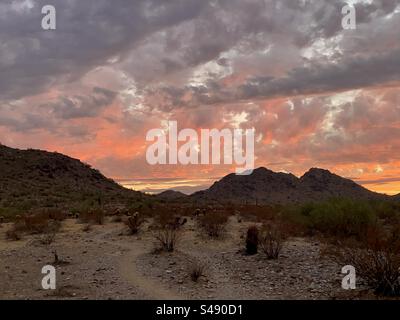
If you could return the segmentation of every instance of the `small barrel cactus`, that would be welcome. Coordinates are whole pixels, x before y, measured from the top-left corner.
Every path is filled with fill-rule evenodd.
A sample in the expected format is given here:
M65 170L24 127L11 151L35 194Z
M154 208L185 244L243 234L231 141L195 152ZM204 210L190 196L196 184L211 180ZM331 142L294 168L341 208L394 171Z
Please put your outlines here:
M257 227L258 226L250 226L247 231L246 244L246 253L250 255L256 254L258 250L259 236L259 231Z

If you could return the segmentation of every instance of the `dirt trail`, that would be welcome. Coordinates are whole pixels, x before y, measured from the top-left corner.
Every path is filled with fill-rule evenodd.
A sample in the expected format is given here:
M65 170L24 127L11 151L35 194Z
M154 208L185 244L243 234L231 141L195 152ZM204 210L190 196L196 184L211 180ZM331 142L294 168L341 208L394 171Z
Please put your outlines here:
M119 223L107 223L101 226L95 225L87 232L83 232L83 225L74 220L66 220L56 238L54 243L49 246L41 245L38 241L44 235L24 235L22 241L5 241L5 234L12 224L4 224L0 230L0 297L7 299L48 299L50 294L41 290L41 268L52 259L54 249L70 264L58 267L60 289L65 289L49 297L56 299L153 299L159 300L182 299L326 299L337 298L341 299L369 297L362 286L351 292L344 292L340 285L342 280L341 267L325 257L320 255L321 243L314 239L290 239L285 242L279 259L267 260L262 253L249 256L243 254L245 234L249 225L255 222L239 222L233 217L227 225L227 233L220 239L211 239L198 226L195 221L190 219L184 227L175 253L150 254L154 244L150 221L137 236L123 235L128 231L126 226ZM196 282L190 276L197 263L205 265L204 273Z
M115 229L105 233L101 234L92 239L99 244L104 243L121 248L121 247L126 250L119 263L119 271L122 278L123 278L146 295L148 299L165 300L180 300L185 298L177 293L166 288L159 282L145 276L136 268L136 261L141 258L141 256L147 253L152 249L149 246L137 241L130 243L129 245L121 242L113 242L106 239L108 234L109 235L113 233L117 230Z

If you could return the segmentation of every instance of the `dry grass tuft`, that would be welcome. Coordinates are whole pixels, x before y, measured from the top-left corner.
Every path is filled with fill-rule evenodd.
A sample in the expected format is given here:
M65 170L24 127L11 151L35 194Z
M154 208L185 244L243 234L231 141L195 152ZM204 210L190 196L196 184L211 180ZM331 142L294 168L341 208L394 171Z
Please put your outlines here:
M190 268L190 277L193 282L198 282L201 277L205 276L205 272L207 269L207 264L205 263L196 261L196 262L193 263Z

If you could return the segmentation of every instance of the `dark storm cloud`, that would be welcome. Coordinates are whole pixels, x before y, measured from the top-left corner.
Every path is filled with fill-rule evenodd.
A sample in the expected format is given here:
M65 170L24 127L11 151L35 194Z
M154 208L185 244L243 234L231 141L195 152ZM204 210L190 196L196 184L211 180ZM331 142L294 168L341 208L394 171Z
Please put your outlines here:
M246 99L261 97L268 97L280 95L314 94L324 92L340 91L384 84L393 81L400 81L400 49L386 54L381 54L365 58L355 55L342 60L341 62L328 65L315 65L308 67L303 67L292 70L286 77L280 78L256 78L251 80L240 88L240 93L238 97Z
M32 113L24 112L16 116L14 111L14 107L10 108L10 106L5 107L3 106L0 110L0 126L4 126L10 128L15 131L20 132L29 132L29 131L45 127L50 131L55 128L54 122L36 113Z
M168 118L179 107L207 106L221 107L217 112L208 107L189 119L196 126L216 124L223 119L226 104L240 104L241 110L251 110L245 103L270 98L333 93L360 88L383 86L400 81L400 13L394 13L399 0L376 0L370 3L357 3L357 31L344 31L341 25L343 0L171 0L140 0L134 1L114 0L16 0L0 2L0 126L19 132L27 132L41 128L52 134L56 132L78 137L94 137L97 132L81 129L77 121L113 119L115 127L121 124L121 132L134 132L146 126L155 108L159 118ZM302 128L316 129L314 124L305 123L307 119L317 124L323 121L326 110L314 105L300 108L295 100L296 110L281 115L279 126L286 128L285 132L276 131L277 137L292 139L296 132L303 132ZM41 29L41 6L52 3L57 8L57 31L45 31ZM113 117L111 112L105 116L101 112L118 99L120 103L116 108L133 110L130 116ZM263 115L258 115L259 122L249 114L249 122L262 128ZM283 125L285 117L292 119L287 126ZM300 117L299 111L304 111L305 117ZM42 94L39 98L28 96Z
M158 0L144 0L132 1L116 0L112 1L104 0L56 0L30 0L26 1L10 1L0 4L0 99L11 99L33 94L61 81L78 80L82 74L99 65L107 64L107 59L116 55L122 56L148 35L156 31L182 22L199 14L206 3L202 1L192 0L175 0L167 2ZM57 31L45 31L41 29L41 8L48 4L55 5L57 12Z
M46 104L41 107L49 109L57 118L68 119L92 117L98 116L100 112L114 100L116 93L106 89L95 87L93 90L92 95L80 95L72 97L61 97L58 101Z
M9 100L37 93L59 83L78 81L82 75L96 67L108 64L111 57L121 62L118 67L127 72L142 87L146 87L147 82L169 74L186 71L209 61L218 61L220 54L234 48L243 54L283 40L303 48L319 38L329 38L341 31L341 9L343 1L312 1L212 0L175 0L171 1L151 0L128 1L122 0L50 0L16 0L0 3L0 100ZM242 87L244 96L264 90L268 93L295 87L290 83L299 77L298 72L306 72L313 82L319 78L310 74L311 70L299 68L290 72L293 79L274 79L270 81L256 79ZM377 0L370 4L358 3L359 23L367 23L372 20L392 13L397 4L397 0ZM57 8L57 31L41 30L41 7L49 3ZM226 99L222 91L216 96L203 95L196 92L196 97L203 103L213 103ZM334 77L342 74L332 69ZM184 74L182 80L188 75Z
M15 105L7 104L0 106L0 125L12 128L14 131L25 132L36 129L45 128L50 131L54 131L58 128L62 127L63 120L95 117L114 100L116 93L103 88L95 87L90 95L63 96L58 98L53 102L49 102L37 106ZM77 136L82 135L86 135L82 129L72 126L69 130L72 134Z
M158 93L162 98L162 107L167 110L173 107L184 107L225 103L231 103L235 101L265 99L284 96L309 95L324 93L333 93L337 92L377 86L383 86L400 81L400 49L392 51L383 52L368 56L355 54L344 58L338 63L321 64L317 63L291 70L283 77L262 76L250 79L240 86L232 88L224 87L216 81L209 81L200 86L188 86L184 89L171 87L163 87L157 91L148 91L153 95ZM189 101L185 98L188 94L192 97Z

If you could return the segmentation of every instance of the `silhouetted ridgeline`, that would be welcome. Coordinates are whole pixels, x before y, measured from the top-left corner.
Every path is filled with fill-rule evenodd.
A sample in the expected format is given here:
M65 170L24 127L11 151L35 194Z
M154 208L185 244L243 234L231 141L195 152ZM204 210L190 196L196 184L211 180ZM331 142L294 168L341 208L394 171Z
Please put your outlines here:
M141 193L124 188L112 180L105 177L98 171L76 159L61 154L37 150L19 150L0 145L0 208L17 211L34 207L65 207L101 204L105 202L110 203L125 203L139 200L146 196Z
M332 198L345 198L363 200L380 200L389 199L390 197L385 195L373 192L359 185L351 180L343 178L324 169L312 168L300 178L298 178L292 174L282 173L277 173L262 167L255 169L251 175L243 176L232 174L227 175L219 181L215 182L209 189L197 192L190 196L193 200L200 202L225 202L245 204L285 204L302 203L316 201L321 201Z
M151 196L125 188L103 175L98 171L76 159L58 153L36 150L19 150L0 145L0 215L7 215L38 207L56 207L68 209L96 206L107 206L111 207L130 206L140 207L140 203L150 203L156 201L164 203L173 202L194 206L206 203L259 204L292 204L326 200L332 198L344 198L366 200L380 200L393 199L400 200L400 195L391 197L373 192L366 189L349 179L345 179L326 170L313 168L299 178L291 174L273 172L265 168L255 169L251 175L245 176L230 174L213 184L209 189L195 193L189 196L182 193L171 190L166 191L156 196Z

